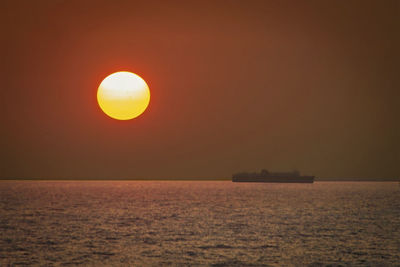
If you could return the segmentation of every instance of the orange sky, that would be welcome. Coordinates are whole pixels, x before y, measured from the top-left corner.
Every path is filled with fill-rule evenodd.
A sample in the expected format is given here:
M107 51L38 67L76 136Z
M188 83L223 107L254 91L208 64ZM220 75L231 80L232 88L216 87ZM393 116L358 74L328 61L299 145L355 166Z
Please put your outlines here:
M177 178L228 177L235 171L262 169L283 170L298 169L302 172L322 177L400 177L399 77L400 17L400 1L309 1L302 3L295 1L52 1L3 1L0 16L2 34L0 140L0 178ZM140 117L131 121L118 121L110 119L98 108L95 91L100 83L109 73L126 70L139 74L149 85L152 97L148 110Z

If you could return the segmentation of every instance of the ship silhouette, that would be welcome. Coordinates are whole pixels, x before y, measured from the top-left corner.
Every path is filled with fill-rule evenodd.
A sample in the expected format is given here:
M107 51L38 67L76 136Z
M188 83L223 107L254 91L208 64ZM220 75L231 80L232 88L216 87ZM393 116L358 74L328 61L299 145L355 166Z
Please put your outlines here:
M251 173L247 172L243 172L237 173L232 175L232 182L254 182L275 183L313 183L315 176L303 176L299 174L301 173L297 171L287 172L270 172L266 169L262 169L261 172L255 172Z

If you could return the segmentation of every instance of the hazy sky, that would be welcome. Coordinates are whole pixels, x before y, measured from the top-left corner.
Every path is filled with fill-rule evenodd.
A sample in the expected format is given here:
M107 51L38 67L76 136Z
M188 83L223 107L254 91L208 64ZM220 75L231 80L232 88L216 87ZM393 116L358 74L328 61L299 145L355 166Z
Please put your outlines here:
M234 172L266 168L274 171L297 170L320 177L400 177L400 1L111 1L10 1L1 1L0 18L1 35L0 148L0 178L177 178L228 177ZM96 92L99 84L108 74L121 70L133 71L145 79L151 90L151 100L148 110L139 118L129 121L116 121L106 116L97 105Z

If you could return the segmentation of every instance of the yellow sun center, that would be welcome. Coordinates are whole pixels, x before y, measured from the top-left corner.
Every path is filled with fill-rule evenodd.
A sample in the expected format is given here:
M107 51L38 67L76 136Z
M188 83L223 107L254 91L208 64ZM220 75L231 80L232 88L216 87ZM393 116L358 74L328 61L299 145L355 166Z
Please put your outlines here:
M97 99L100 107L103 111L105 113L112 118L120 120L128 120L137 117L143 113L149 104L150 98L150 93L149 88L145 81L142 78L135 74L130 72L123 71L114 73L106 77L101 83L98 88L97 95Z

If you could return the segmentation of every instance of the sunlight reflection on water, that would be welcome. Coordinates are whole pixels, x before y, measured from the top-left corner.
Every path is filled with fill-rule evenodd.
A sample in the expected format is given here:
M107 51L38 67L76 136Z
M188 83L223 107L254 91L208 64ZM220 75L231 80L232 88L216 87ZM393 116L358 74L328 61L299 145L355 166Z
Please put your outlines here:
M303 265L322 266L332 264L353 265L394 265L400 263L400 187L395 183L351 183L317 182L313 184L254 184L223 182L156 181L24 182L0 182L0 265L17 264L42 264L46 265L73 264L157 266L164 265L258 266L273 265Z

